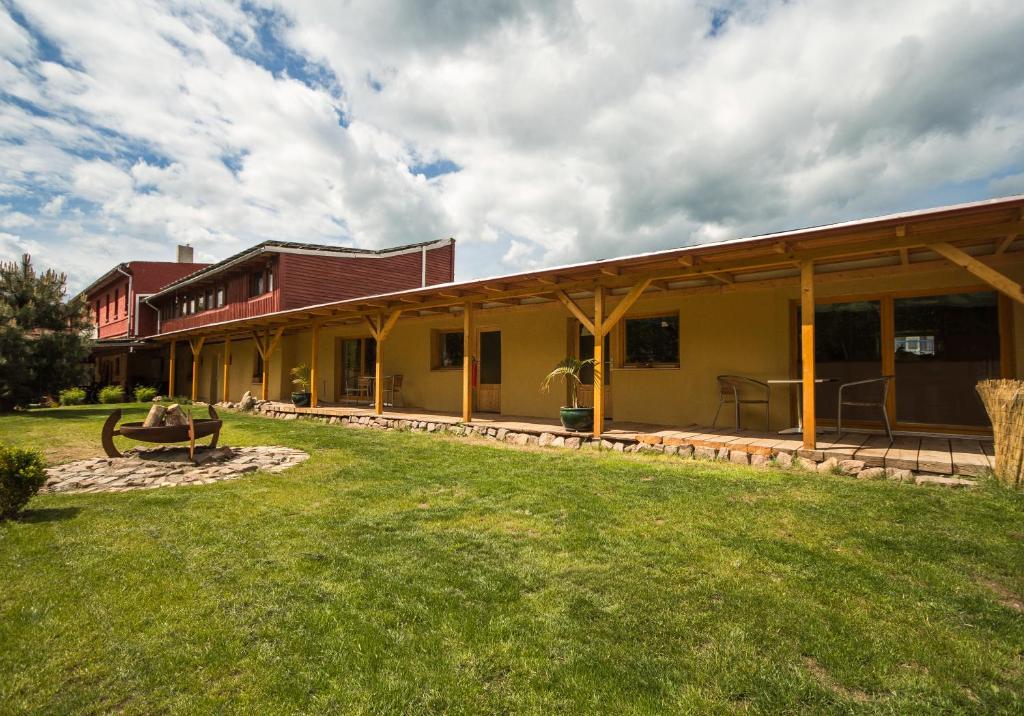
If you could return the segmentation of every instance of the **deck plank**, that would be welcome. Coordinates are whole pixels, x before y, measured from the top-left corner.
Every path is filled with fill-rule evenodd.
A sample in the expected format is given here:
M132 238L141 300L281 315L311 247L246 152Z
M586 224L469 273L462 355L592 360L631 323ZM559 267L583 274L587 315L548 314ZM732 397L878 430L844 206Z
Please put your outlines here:
M838 460L847 460L852 458L871 436L867 433L844 433L832 442L821 446L822 451L825 458L834 458Z
M888 468L905 469L916 471L918 467L918 457L922 438L907 436L897 436L886 453L884 466Z
M888 438L883 435L871 435L864 443L854 454L854 459L860 460L864 462L866 466L879 467L885 467L885 458L890 446Z
M951 452L954 473L969 476L983 476L990 470L991 466L980 441L954 438L950 440Z
M953 474L953 465L950 445L950 441L945 438L922 438L917 460L919 471L935 473L946 475Z

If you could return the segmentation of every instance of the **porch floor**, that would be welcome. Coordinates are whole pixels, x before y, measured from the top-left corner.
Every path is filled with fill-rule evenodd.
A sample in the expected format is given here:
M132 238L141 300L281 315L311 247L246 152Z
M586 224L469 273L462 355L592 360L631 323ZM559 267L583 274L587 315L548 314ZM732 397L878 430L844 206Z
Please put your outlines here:
M868 466L904 469L944 475L982 476L992 468L993 441L983 436L910 435L897 433L891 445L886 435L864 431L851 431L838 436L833 433L820 434L815 451L804 450L798 436L748 430L737 430L693 425L680 427L630 422L608 421L601 437L612 442L640 443L722 448L769 456L783 452L820 461L832 457L840 460L853 459L862 461ZM578 436L582 434L565 430L557 419L491 414L475 414L470 424L533 434L549 433L560 436ZM289 403L274 403L274 410L325 417L374 417L374 410L369 407L325 405L315 408L297 408ZM453 412L431 411L413 407L399 408L388 407L381 417L448 424L462 424L461 415Z

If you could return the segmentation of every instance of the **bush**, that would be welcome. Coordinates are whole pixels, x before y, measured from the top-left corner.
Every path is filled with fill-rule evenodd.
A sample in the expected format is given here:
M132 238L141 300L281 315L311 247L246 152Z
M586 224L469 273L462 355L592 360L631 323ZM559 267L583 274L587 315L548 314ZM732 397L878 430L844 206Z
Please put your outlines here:
M125 393L121 386L106 386L99 391L98 398L99 402L105 404L125 402Z
M0 521L15 517L29 500L36 494L46 481L45 464L41 455L37 451L0 446Z
M134 397L137 402L151 402L158 392L156 388L148 386L139 386L134 389Z
M65 406L80 405L84 403L86 399L86 393L84 389L73 387L59 391L59 400L60 404Z

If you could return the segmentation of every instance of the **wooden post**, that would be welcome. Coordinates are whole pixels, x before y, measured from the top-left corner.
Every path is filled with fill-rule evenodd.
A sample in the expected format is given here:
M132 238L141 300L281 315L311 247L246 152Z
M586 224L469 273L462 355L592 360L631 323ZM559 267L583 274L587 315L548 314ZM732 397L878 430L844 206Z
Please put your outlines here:
M374 395L375 414L380 415L383 413L383 381L384 377L383 370L383 348L384 344L383 323L383 317L379 313L376 318L376 341Z
M471 422L473 413L472 377L475 352L473 317L473 305L468 302L464 305L463 317L464 351L462 385L462 422Z
M255 329L252 333L254 342L263 362L263 368L261 378L261 400L268 400L269 374L269 361L280 340L285 326L281 325L277 330L272 340L270 334L270 328L266 329L264 338L261 338Z
M261 349L260 353L262 360L261 385L261 400L268 401L269 374L268 370L269 366L269 352L265 349ZM269 329L266 336L269 340Z
M803 420L802 431L804 449L813 450L816 446L815 377L815 309L814 286L814 269L813 262L808 260L801 263L801 335Z
M605 308L604 301L605 297L603 286L596 286L594 294L594 357L593 386L593 407L594 421L593 432L595 439L599 439L603 432L604 424L604 374L606 358L604 354L604 320Z
M229 383L230 377L230 368L232 360L231 345L231 336L225 338L223 362L222 393L222 402L228 402L230 393Z
M167 397L170 398L174 396L175 384L175 376L176 364L175 360L177 340L171 340L170 345L169 370L168 389L168 393Z
M317 388L318 372L319 335L320 327L320 322L315 320L312 326L311 349L310 372L310 391L311 393L310 406L314 408L318 407L318 386Z
M194 403L198 398L198 384L199 362L202 348L205 341L205 337L200 337L196 339L189 338L189 343L193 358L192 363L192 372L191 399ZM214 396L210 396L210 399L213 400Z

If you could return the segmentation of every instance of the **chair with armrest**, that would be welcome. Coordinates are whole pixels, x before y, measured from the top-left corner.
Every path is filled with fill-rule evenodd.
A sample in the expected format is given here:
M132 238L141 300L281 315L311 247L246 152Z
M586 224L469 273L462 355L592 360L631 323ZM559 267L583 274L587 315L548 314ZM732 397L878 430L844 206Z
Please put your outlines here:
M837 425L836 434L842 433L842 418L843 408L876 408L881 410L887 436L890 442L894 440L886 403L889 390L894 377L890 375L877 378L866 379L844 383L839 386L838 393ZM852 397L847 397L847 392L853 392Z
M712 427L716 426L718 417L723 406L730 403L734 405L735 417L735 426L738 430L741 426L741 405L765 405L766 430L770 430L770 386L766 383L749 377L734 375L717 375L720 397Z

